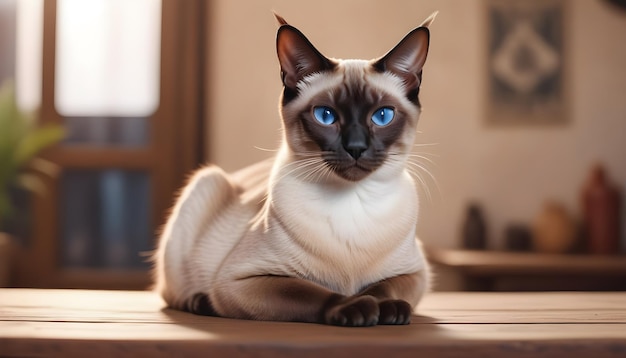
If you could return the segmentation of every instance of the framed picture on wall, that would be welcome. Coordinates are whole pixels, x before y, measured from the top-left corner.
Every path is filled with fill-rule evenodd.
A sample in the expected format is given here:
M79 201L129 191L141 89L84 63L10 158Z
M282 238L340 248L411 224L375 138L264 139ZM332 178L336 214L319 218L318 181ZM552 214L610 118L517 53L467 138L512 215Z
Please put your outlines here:
M487 122L492 125L542 125L563 124L568 122L567 109L568 96L567 85L567 57L565 51L565 0L487 0L487 34L488 38L487 57Z

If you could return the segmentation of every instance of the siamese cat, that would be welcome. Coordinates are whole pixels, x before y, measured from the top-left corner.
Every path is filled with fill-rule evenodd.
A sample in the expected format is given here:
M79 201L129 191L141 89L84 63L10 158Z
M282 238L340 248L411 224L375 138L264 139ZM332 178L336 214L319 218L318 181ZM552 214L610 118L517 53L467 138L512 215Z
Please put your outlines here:
M310 322L345 326L400 325L409 323L413 310L429 287L429 269L416 234L418 198L415 184L406 166L414 144L420 107L418 96L429 45L429 25L434 20L435 12L419 27L410 32L387 55L374 60L341 60L323 56L300 31L278 16L277 53L284 87L279 105L283 128L282 144L274 158L230 174L215 166L208 166L195 173L180 195L162 234L155 256L156 288L170 307L198 314L244 319Z

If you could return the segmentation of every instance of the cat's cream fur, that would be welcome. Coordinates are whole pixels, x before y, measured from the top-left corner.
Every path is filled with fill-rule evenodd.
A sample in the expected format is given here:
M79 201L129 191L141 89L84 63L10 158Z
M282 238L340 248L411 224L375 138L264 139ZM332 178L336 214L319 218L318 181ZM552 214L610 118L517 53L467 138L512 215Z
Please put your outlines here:
M392 73L372 71L372 60L333 60L336 70L311 73L297 82L298 96L281 107L285 137L275 158L229 175L214 165L198 171L183 190L164 229L156 255L156 289L171 307L200 313L247 319L302 321L349 325L396 324L407 323L412 310L428 287L429 269L416 236L418 200L414 182L406 169L406 162L414 144L419 108L406 97L404 79ZM389 150L395 154L372 173L357 181L346 180L334 174L314 152L320 150L305 139L297 118L313 101L334 94L343 83L347 86L367 86L369 95L392 97L397 110L406 118L405 129ZM431 17L423 26L430 25Z

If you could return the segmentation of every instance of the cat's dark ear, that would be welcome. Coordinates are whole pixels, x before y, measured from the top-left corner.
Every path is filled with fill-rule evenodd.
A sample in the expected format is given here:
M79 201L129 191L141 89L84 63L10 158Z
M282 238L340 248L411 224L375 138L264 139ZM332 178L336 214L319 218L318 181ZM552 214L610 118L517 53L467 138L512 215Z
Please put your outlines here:
M277 42L276 42L278 58L280 63L282 79L285 87L296 90L296 84L305 77L314 73L332 69L334 66L333 62L328 59L319 52L301 32L292 26L285 24L280 27L277 34Z
M427 18L426 18L420 26L421 27L430 27L430 26L434 21L439 11L435 11Z
M281 16L275 12L273 12L274 15L276 19L280 26L284 25L288 25L287 21Z
M373 65L375 69L381 72L387 71L393 73L404 81L408 93L416 93L420 86L422 69L428 53L430 33L428 28L424 26L420 26L409 33L390 51L383 57L375 61ZM429 18L426 22L429 24L433 20Z

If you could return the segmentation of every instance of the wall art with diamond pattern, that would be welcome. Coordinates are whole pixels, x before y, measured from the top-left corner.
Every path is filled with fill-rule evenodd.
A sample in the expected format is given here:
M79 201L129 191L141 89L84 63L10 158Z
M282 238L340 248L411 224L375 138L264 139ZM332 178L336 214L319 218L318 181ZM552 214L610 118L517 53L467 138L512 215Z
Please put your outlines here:
M488 76L487 95L487 123L495 125L508 125L563 124L568 122L567 113L567 99L568 95L566 74L567 62L564 37L566 33L565 24L566 7L564 0L487 0L488 49L487 72Z

